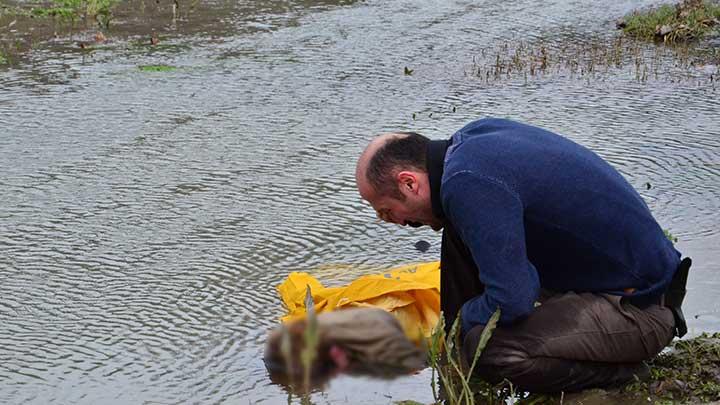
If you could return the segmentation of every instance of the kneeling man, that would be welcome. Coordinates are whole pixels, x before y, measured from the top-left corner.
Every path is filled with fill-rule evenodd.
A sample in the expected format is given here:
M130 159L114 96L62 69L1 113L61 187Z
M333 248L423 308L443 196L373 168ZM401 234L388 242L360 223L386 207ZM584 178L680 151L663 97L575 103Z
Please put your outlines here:
M535 392L571 391L622 383L645 371L644 362L659 353L675 336L684 334L685 325L679 308L682 295L668 293L672 285L684 283L690 260L680 261L680 255L651 214L643 199L615 169L593 152L561 136L539 128L501 119L484 119L470 123L447 140L432 140L413 132L383 134L372 141L359 158L355 177L361 197L372 205L380 219L397 224L415 226L427 225L436 230L443 229L441 253L441 306L449 326L459 314L466 357L474 353L483 327L498 307L502 318L476 368L481 377L491 381L507 379L517 386Z

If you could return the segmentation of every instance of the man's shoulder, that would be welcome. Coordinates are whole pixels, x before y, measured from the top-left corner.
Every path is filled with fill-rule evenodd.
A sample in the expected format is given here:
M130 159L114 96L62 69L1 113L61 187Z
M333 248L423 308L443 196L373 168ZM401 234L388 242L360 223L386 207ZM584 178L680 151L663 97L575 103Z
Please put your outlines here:
M509 119L492 117L486 117L470 122L456 132L454 136L471 135L479 135L479 134L495 132L501 130L507 130L515 128L519 128L529 126Z
M498 169L508 169L517 156L529 153L534 148L531 144L531 140L526 138L530 128L535 128L514 121L498 118L485 118L473 122L465 126L454 134L446 155L444 163L444 179L453 174L462 171L471 171L477 174L491 174Z

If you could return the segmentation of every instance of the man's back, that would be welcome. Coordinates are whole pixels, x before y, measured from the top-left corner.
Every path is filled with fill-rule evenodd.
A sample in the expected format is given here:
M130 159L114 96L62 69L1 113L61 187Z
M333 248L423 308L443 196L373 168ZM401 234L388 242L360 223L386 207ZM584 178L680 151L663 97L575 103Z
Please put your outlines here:
M532 275L520 280L512 280L512 271L529 271L518 256L524 254L536 271L541 287L558 291L597 291L622 294L624 289L633 288L638 300L656 298L665 290L679 262L679 254L667 239L640 196L620 174L597 155L585 148L553 133L534 127L500 119L484 119L469 124L454 135L446 157L442 185L442 200L445 213L471 249L481 275L487 270L485 284L500 286L508 280L511 292L496 288L501 293L521 293L515 287L533 284Z

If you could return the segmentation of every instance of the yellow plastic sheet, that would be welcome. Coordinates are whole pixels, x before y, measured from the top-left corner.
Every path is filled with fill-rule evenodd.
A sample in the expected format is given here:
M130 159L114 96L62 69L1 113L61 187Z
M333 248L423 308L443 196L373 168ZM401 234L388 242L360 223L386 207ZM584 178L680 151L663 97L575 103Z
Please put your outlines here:
M428 338L439 319L440 307L440 272L439 261L420 264L408 265L392 269L383 273L360 277L346 286L338 287L325 287L316 279L307 273L293 272L277 288L282 300L288 309L288 314L281 319L285 321L305 316L304 302L306 291L306 286L310 285L317 313L331 311L342 308L367 306L381 308L393 314L398 320L409 338L417 343L423 338Z

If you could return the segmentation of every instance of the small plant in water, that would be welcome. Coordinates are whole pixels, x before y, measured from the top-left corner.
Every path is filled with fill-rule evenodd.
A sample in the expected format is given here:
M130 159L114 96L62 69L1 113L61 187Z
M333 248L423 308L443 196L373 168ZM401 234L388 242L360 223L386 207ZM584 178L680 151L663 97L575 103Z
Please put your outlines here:
M307 284L306 291L305 305L307 316L307 327L305 328L304 335L305 346L301 354L301 360L303 368L303 385L306 393L310 392L310 385L311 369L313 362L317 356L318 350L318 345L319 341L318 336L317 317L315 312L313 299L310 286Z
M440 391L437 386L438 376L446 405L474 405L479 398L481 403L493 403L498 402L515 395L510 385L510 392L506 390L507 384L495 386L473 377L473 371L482 352L489 340L496 326L500 316L500 312L498 308L488 322L483 331L471 363L467 364L463 361L459 343L459 333L460 315L456 319L445 337L445 321L442 315L429 341L428 356L432 372L431 386L435 400L439 402L441 398Z
M306 310L306 326L302 334L302 349L300 353L300 365L302 368L302 394L300 397L302 404L311 404L310 398L312 378L312 371L313 363L318 356L319 336L317 317L314 307L314 302L309 284L306 288L305 306ZM285 366L287 370L295 370L292 338L288 329L284 328L281 335L280 350L285 362ZM293 372L288 374L290 380L288 381L292 389L296 388L296 381L293 381ZM292 403L293 391L288 391L288 403Z

